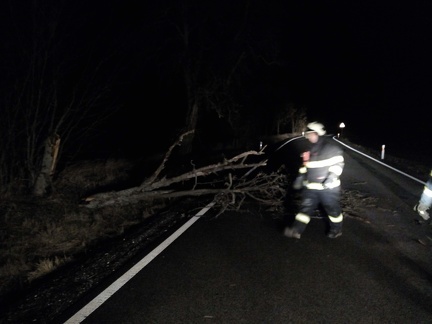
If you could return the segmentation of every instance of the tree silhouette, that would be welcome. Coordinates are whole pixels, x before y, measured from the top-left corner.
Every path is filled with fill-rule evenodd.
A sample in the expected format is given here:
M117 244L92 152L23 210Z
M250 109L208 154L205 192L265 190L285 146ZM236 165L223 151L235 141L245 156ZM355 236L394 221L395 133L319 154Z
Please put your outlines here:
M88 135L101 120L116 108L105 101L109 90L110 79L101 80L100 73L110 57L106 55L103 59L92 57L90 53L77 52L83 48L74 48L76 39L69 37L61 30L70 27L61 25L68 21L62 16L69 8L65 6L65 2L48 3L44 1L35 0L27 7L23 8L17 3L10 3L8 19L5 24L6 32L2 42L4 58L10 63L6 68L5 78L8 82L3 85L1 132L2 139L0 150L1 187L3 191L16 191L17 187L38 196L44 195L49 191L57 162L61 156L67 143L74 143L76 152L82 144L82 139ZM100 108L103 103L106 109L102 114Z

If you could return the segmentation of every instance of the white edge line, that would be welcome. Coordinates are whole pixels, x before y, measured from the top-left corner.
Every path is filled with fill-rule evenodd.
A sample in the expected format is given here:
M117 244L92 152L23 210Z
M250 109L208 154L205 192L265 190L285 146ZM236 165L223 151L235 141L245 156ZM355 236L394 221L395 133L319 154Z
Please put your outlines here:
M65 322L65 324L73 324L80 323L101 305L124 285L163 251L167 247L182 234L203 215L214 206L215 202L213 201L201 210L193 217L163 242L142 259L123 275L114 282L102 292L86 305Z
M333 137L333 139L339 143L340 144L348 148L353 151L366 157L391 169L405 176L422 184L425 185L425 182L418 179L408 174L403 172L384 163L361 152L357 150L356 150L342 142Z

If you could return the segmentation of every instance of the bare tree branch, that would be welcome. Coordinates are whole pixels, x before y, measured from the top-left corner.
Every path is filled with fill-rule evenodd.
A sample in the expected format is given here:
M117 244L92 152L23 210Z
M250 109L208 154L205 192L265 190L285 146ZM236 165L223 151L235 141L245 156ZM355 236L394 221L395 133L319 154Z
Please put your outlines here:
M195 196L214 195L217 203L221 208L220 213L228 209L238 209L246 198L252 199L269 206L281 206L285 195L286 176L280 171L267 174L263 171L251 176L251 172L241 175L238 171L245 169L256 170L268 164L266 159L248 164L247 158L264 154L263 152L251 151L244 152L222 162L205 166L170 178L159 177L174 147L180 143L182 138L190 132L181 135L179 139L169 149L162 162L155 172L139 186L120 191L99 193L84 199L85 207L93 209L114 205L123 205L132 204L142 201L151 201L157 199L175 198L189 196ZM220 173L220 178L207 183L207 188L196 188L201 184L197 179ZM172 184L183 184L179 187L173 188ZM192 185L189 180L193 180Z
M171 155L174 148L182 143L183 139L190 134L194 133L194 130L190 130L182 134L176 142L169 148L162 161L162 162L158 168L153 174L152 176L151 176L142 183L141 187L143 187L147 186L152 183L157 179L161 172L164 168L166 163Z

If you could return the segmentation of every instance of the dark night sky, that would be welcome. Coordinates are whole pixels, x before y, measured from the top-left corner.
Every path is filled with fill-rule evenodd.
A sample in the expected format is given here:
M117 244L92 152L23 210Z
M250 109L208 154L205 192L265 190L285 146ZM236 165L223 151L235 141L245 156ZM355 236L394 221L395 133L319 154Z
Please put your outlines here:
M198 16L210 17L212 27L200 26L199 34L216 45L230 34L230 28L238 28L245 4L249 3L250 17L249 32L261 40L271 40L268 47L277 43L277 71L271 81L274 96L287 96L307 107L309 119L322 121L330 132L337 132L339 123L343 121L346 125L345 134L351 138L377 147L386 144L389 152L394 148L419 151L423 155L432 146L430 120L432 101L432 47L431 43L432 21L432 3L428 1L348 1L344 0L324 1L281 1L219 1L213 4L203 5L204 1L185 1ZM109 53L112 67L106 73L115 74L112 98L123 105L121 112L116 116L109 129L101 130L101 134L118 133L117 140L109 140L110 147L123 146L125 141L142 146L150 145L165 132L170 140L182 126L185 111L184 90L176 47L171 41L174 25L160 19L172 5L182 1L122 1L118 0L84 1L71 1L62 21L64 34L75 42L74 49L85 55L90 48L99 58ZM226 47L216 46L212 49L222 63L226 55ZM265 87L262 80L256 72L257 89ZM266 103L266 97L256 101ZM274 102L274 98L268 98L268 102ZM252 80L255 71L250 71Z

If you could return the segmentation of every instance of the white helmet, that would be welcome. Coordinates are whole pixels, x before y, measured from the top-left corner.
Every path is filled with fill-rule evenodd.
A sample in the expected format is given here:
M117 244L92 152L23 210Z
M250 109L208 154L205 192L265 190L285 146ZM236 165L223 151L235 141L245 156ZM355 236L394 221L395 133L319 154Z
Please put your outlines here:
M308 124L307 125L307 131L306 129L305 133L315 132L320 136L322 136L326 134L326 132L324 128L324 125L320 123L316 122L312 122Z

